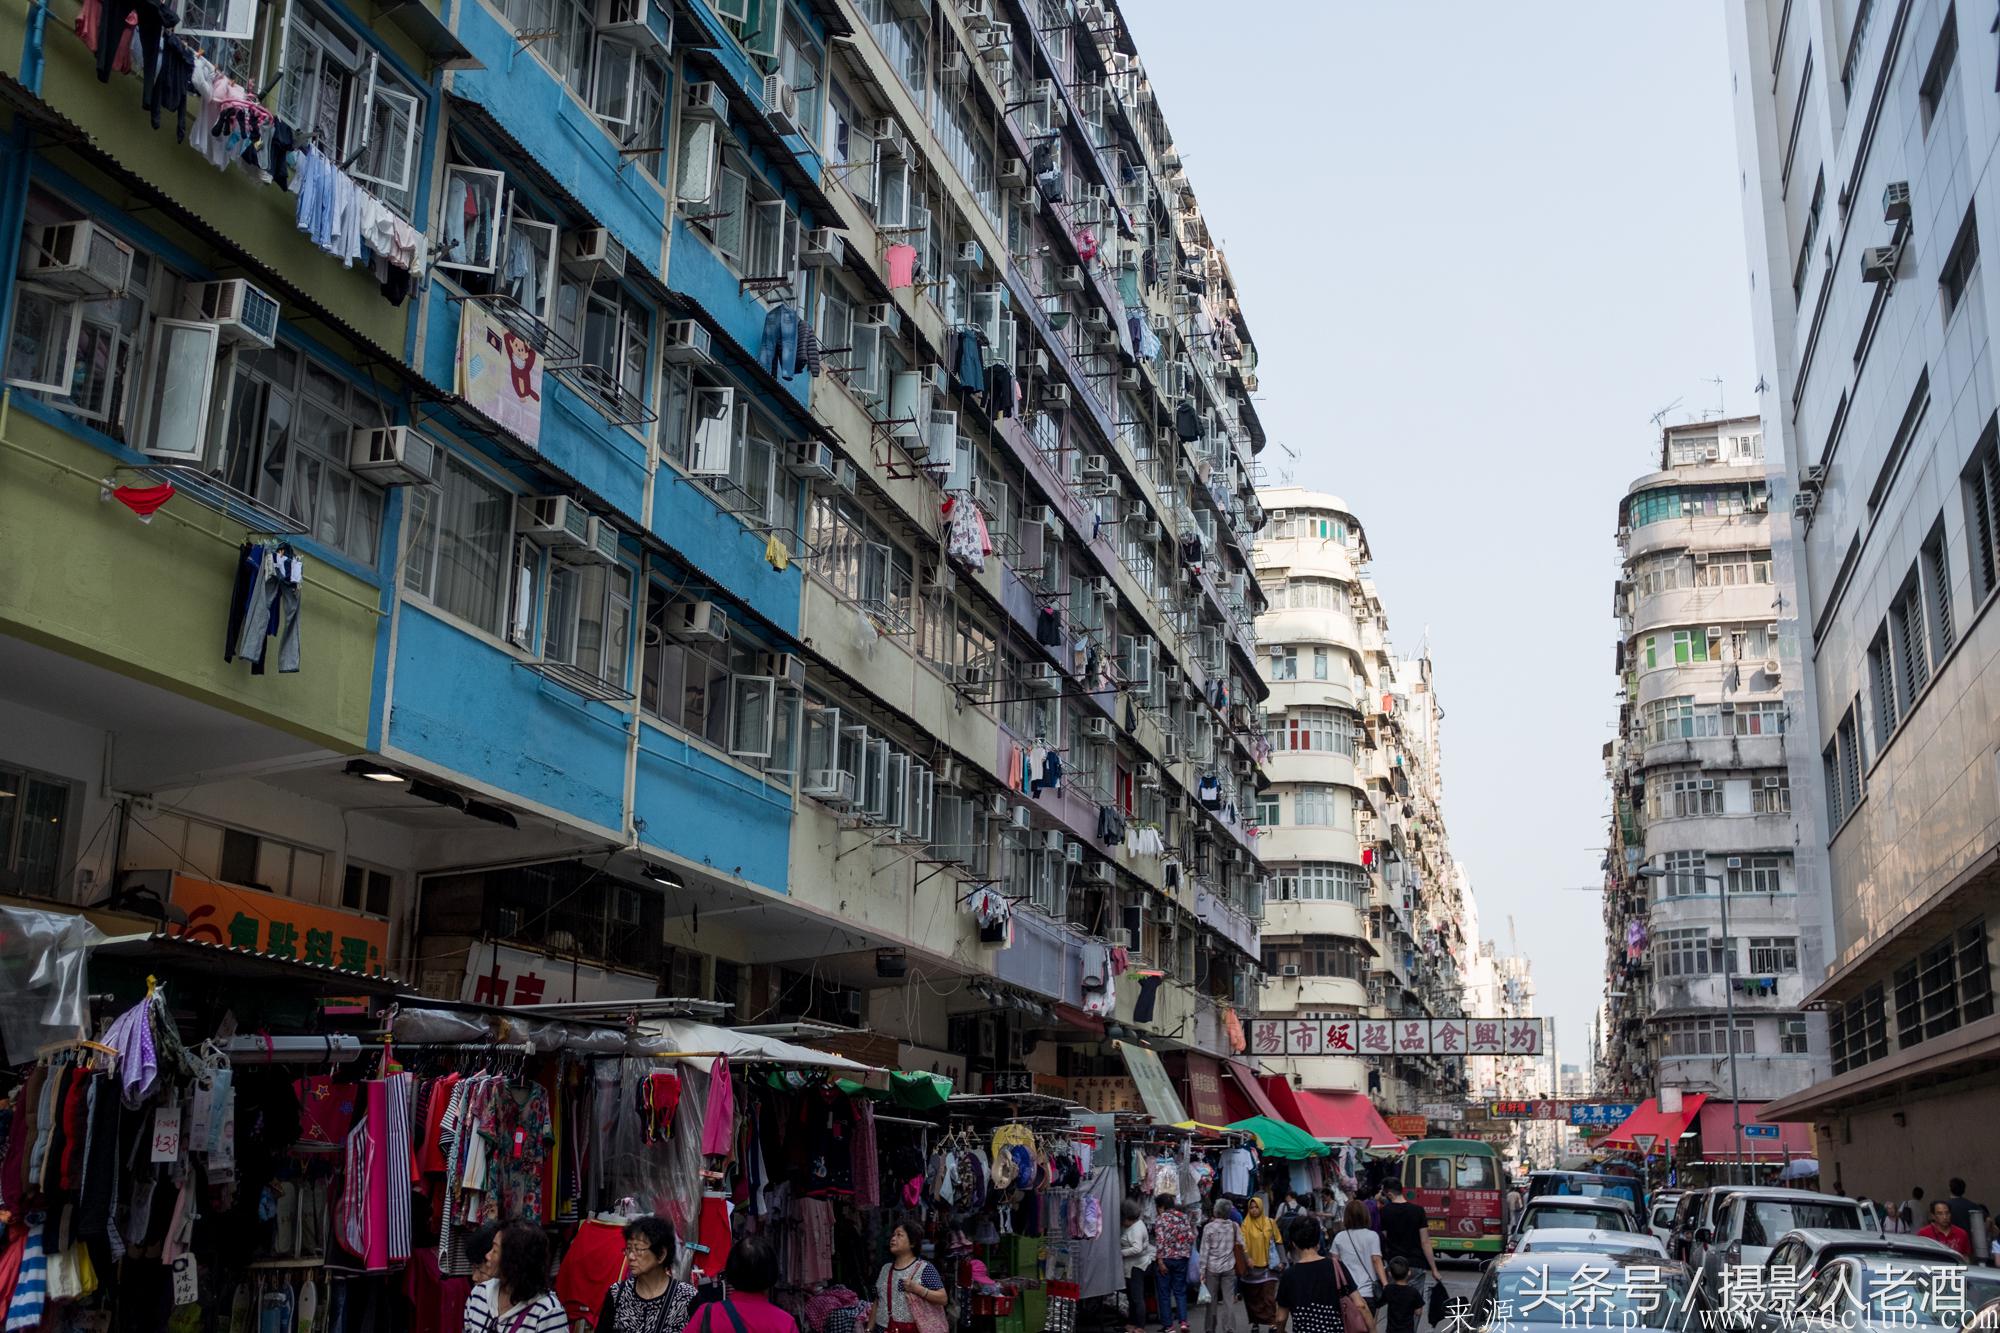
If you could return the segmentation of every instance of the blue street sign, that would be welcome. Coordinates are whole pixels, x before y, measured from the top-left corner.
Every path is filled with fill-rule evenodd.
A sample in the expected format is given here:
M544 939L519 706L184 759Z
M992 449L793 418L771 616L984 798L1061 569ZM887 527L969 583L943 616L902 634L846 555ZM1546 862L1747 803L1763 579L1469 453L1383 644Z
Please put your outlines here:
M1629 1117L1637 1107L1634 1103L1572 1103L1569 1109L1569 1122L1572 1126L1595 1128L1613 1128Z
M1747 1124L1742 1127L1742 1134L1747 1138L1776 1139L1780 1137L1779 1129L1777 1125Z

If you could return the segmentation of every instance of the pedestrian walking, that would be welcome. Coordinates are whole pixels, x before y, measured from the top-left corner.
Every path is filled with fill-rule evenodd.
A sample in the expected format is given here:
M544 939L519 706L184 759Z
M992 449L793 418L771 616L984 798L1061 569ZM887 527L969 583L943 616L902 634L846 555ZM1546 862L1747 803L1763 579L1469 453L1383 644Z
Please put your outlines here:
M1228 1281L1236 1275L1237 1257L1243 1246L1243 1229L1234 1218L1234 1208L1226 1198L1218 1198L1213 1206L1212 1219L1203 1228L1199 1242L1201 1283L1209 1298L1206 1303L1206 1333L1220 1333L1237 1328L1240 1322L1235 1316L1240 1307Z
M1121 1255L1125 1268L1128 1306L1127 1319L1127 1333L1140 1333L1146 1319L1148 1290L1154 1283L1157 1255L1139 1200L1127 1198L1121 1207L1121 1216L1125 1224L1121 1237Z
M1903 1204L1900 1211L1904 1232L1915 1233L1927 1223L1928 1210L1924 1202L1924 1189L1920 1186L1913 1186L1910 1199Z
M1152 1232L1158 1258L1155 1280L1160 1326L1164 1333L1189 1333L1187 1311L1188 1275L1196 1238L1194 1221L1178 1207L1175 1194L1162 1194L1156 1198L1156 1212Z
M1277 1224L1263 1213L1262 1199L1254 1197L1249 1201L1241 1231L1246 1270L1237 1283L1253 1329L1269 1329L1276 1325L1278 1318L1276 1294L1285 1257Z
M1276 1303L1286 1320L1287 1333L1348 1333L1342 1311L1342 1300L1355 1292L1342 1266L1320 1254L1322 1235L1319 1223L1311 1218L1302 1218L1294 1222L1288 1239L1299 1260L1286 1270L1277 1284Z
M1412 1272L1411 1286L1427 1300L1432 1285L1442 1281L1436 1263L1426 1210L1407 1200L1401 1182L1392 1180L1386 1187L1390 1202L1381 1209L1382 1252L1385 1262L1400 1258L1407 1262Z
M1954 1223L1949 1204L1944 1199L1932 1203L1929 1223L1918 1231L1918 1235L1938 1241L1952 1248L1969 1261L1972 1254L1970 1232Z
M1367 1210L1359 1200L1350 1200L1344 1213L1342 1229L1331 1238L1328 1252L1341 1263L1365 1300L1373 1302L1379 1298L1387 1281L1382 1254L1381 1237L1369 1227Z

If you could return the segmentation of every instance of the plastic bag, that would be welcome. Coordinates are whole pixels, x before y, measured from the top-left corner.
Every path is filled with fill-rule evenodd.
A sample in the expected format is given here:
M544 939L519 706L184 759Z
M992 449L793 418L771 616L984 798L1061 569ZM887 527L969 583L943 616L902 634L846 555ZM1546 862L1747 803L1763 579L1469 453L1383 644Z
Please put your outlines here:
M1213 1303L1214 1297L1207 1283L1205 1281L1200 1284L1197 1297L1197 1305L1208 1305Z
M5 906L0 908L0 1041L9 1064L27 1064L41 1047L86 1036L85 972L88 952L106 938L88 919L74 913Z

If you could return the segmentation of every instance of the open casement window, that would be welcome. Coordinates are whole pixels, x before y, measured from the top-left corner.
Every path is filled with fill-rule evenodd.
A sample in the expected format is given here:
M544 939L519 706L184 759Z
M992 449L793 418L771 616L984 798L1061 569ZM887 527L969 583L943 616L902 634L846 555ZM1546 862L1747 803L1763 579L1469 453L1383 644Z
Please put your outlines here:
M507 228L501 248L503 259L500 276L502 293L514 300L525 314L544 324L553 320L560 238L560 228L524 215L518 197L512 201L507 218Z
M257 0L179 0L179 23L174 32L185 39L218 38L239 41L250 41L255 35L258 6Z
M952 463L944 478L944 490L961 493L969 492L974 474L975 446L969 437L960 435L955 439Z
M901 832L906 824L908 816L911 759L908 755L899 751L889 750L886 764L885 795L882 822Z
M742 23L748 20L752 6L752 0L714 0L713 7L718 17L734 23Z
M350 169L352 176L396 193L410 190L416 162L416 135L420 118L419 101L414 95L392 86L381 66L380 57L370 53L358 156Z
M855 790L855 777L852 770L842 768L842 738L841 711L835 707L806 704L804 716L804 775L801 787L802 794L840 803L851 803Z
M767 676L737 676L732 679L731 694L730 754L745 758L768 759L772 753L777 690L775 679Z
M719 164L719 145L716 122L704 119L684 118L680 138L675 192L681 205L692 212L706 212L716 189Z
M491 274L500 268L502 253L502 222L508 215L509 194L503 172L461 165L448 165L444 172L443 241L435 261L436 267Z
M882 543L868 542L863 550L858 600L863 608L878 611L887 610L891 547Z
M742 172L727 166L720 169L715 197L704 211L714 215L707 224L718 251L740 267L743 262L747 229L747 181Z
M741 23L739 35L748 54L775 60L779 53L787 0L745 0L741 7L746 11Z
M417 137L420 130L422 105L414 90L401 83L373 52L305 0L287 0L280 26L280 65L275 114L293 127L301 144L316 139L328 153L348 165L351 176L379 187L383 202L408 215L413 203Z
M874 172L875 178L875 220L878 227L887 229L904 228L911 225L911 204L909 184L909 165L905 159L890 152L884 143L878 142L875 146ZM906 237L895 237L892 242L910 239Z
M730 474L737 417L734 388L702 388L694 394L690 442L688 452L688 472L695 476L725 477Z
M998 357L999 353L1008 350L1003 345L1002 323L1012 323L1005 320L1003 313L1004 287L998 284L979 284L972 288L970 302L970 322L983 335L988 352L1005 365L1012 365L1012 356Z
M72 392L82 327L83 301L27 282L18 286L6 363L7 384L64 396Z
M791 777L799 771L802 694L796 688L782 686L777 690L773 716L773 730L770 754L766 758L762 768L768 775Z
M781 278L790 280L798 268L798 224L782 199L759 200L751 204L749 257L744 276L752 279Z
M537 548L527 538L516 538L510 585L506 636L511 643L524 650L531 650L535 623L535 588L540 561Z
M628 127L634 124L637 100L635 95L639 53L631 43L601 35L596 40L591 102L592 112L608 126Z
M210 323L161 318L156 320L151 379L147 391L147 452L159 457L198 462L204 461L220 337L219 326Z
M860 793L858 804L864 819L879 823L888 821L890 808L890 768L891 750L887 740L877 737L871 732L866 734L864 742Z
M868 398L880 397L881 391L881 330L875 326L856 325L852 332L852 349L848 358L849 373L846 380L849 388L858 394Z
M918 843L928 844L932 838L935 783L935 777L929 766L911 759L907 778L905 812L901 827L906 838Z

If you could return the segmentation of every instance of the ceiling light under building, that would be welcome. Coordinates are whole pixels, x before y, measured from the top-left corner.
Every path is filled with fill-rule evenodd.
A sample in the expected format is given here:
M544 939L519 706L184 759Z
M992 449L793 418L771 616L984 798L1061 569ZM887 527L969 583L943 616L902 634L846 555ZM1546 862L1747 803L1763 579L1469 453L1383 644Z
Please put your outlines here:
M347 763L344 770L348 775L383 783L399 783L407 780L404 775L379 763L363 759L354 759Z

